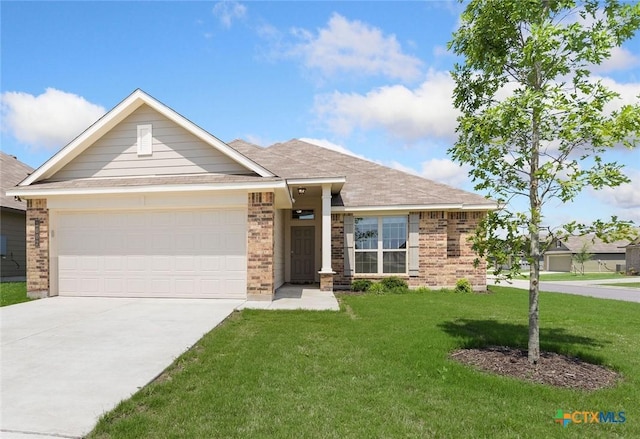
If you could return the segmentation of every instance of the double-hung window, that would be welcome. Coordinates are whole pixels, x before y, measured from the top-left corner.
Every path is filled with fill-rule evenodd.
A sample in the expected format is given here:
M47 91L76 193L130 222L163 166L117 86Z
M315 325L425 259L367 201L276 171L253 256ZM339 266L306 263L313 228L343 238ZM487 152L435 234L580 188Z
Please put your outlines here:
M407 272L407 216L384 216L382 217L360 217L354 219L355 263L355 272L376 274L398 273L402 274Z

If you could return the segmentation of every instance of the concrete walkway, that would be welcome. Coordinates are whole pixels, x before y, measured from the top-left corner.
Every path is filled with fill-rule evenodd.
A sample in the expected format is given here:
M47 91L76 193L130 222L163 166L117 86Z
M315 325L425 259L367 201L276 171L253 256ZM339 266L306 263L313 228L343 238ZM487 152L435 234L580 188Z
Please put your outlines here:
M640 302L640 289L636 288L629 288L622 286L615 286L601 285L607 283L631 283L640 281L638 278L626 278L624 279L594 280L580 281L558 281L554 282L544 281L540 282L540 291L554 292L558 293L579 295L607 299L619 300L633 302ZM498 285L493 277L488 277L487 282L489 285L510 286L521 289L529 289L529 280L520 280L502 281Z
M241 304L242 300L190 299L142 299L55 297L0 308L1 355L0 438L7 439L79 438L88 433L101 415L151 381L167 367L171 362L222 321Z
M256 309L279 310L326 310L339 311L339 305L335 296L332 292L321 291L317 285L301 285L285 284L277 290L273 301L248 301L239 307L239 309Z

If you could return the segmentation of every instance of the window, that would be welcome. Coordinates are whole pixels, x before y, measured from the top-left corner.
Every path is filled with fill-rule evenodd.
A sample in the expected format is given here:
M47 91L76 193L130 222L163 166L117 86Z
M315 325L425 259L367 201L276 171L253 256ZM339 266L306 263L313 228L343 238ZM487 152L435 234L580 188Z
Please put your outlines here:
M292 210L292 219L301 220L311 220L315 219L314 210L297 209L296 210Z
M407 217L403 216L387 217L363 217L354 219L355 226L354 230L355 252L355 272L376 274L407 273Z

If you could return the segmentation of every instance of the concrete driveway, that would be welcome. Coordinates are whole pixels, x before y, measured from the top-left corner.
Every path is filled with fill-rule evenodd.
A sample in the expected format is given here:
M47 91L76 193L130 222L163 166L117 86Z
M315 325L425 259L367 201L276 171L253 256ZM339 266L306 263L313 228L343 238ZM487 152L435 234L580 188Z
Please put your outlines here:
M101 414L111 409L120 401L127 398L156 377L177 357L223 320L237 307L242 304L243 300L87 298L55 297L0 308L0 371L1 375L0 424L0 438L11 438L82 437L92 429Z

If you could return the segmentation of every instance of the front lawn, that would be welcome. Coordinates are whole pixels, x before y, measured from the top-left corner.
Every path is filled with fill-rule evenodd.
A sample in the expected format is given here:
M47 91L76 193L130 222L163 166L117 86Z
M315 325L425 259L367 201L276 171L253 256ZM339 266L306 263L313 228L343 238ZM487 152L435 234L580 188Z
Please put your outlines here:
M616 387L592 392L554 388L476 371L449 359L449 353L460 347L503 345L527 348L527 291L503 287L492 287L493 294L459 294L438 292L418 294L342 296L342 312L267 311L249 310L238 312L205 337L194 348L176 360L164 375L102 418L90 438L419 438L640 437L640 340L640 304L548 293L540 294L542 349L574 355L612 367L625 377ZM627 422L615 424L570 424L566 429L552 420L559 410L625 412Z
M6 306L27 301L32 300L27 297L26 286L26 282L0 282L0 306Z

